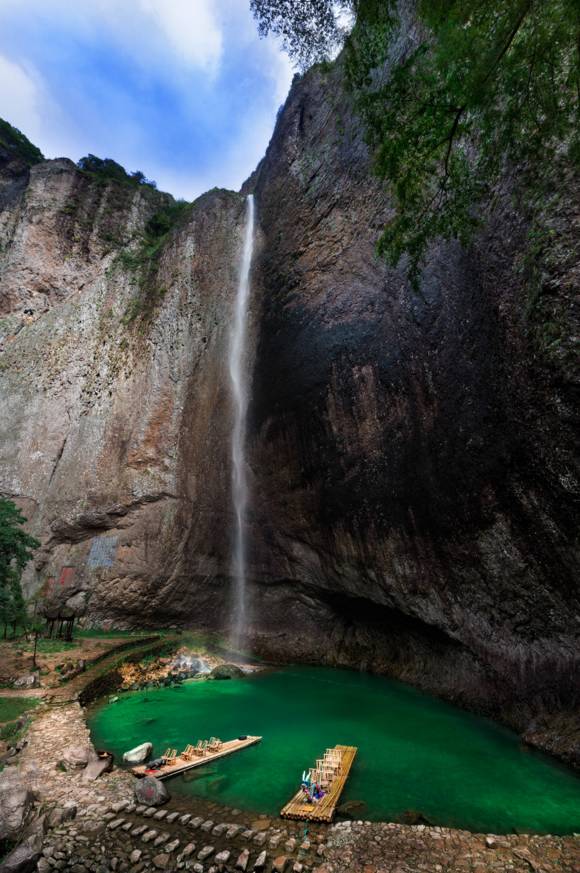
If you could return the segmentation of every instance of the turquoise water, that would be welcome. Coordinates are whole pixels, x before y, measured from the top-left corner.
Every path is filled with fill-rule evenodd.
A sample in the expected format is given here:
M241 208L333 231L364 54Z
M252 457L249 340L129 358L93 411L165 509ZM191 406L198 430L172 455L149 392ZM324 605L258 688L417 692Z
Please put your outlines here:
M153 742L155 756L172 746L180 750L189 742L215 735L227 740L242 734L263 735L263 743L169 781L170 792L203 796L222 803L259 812L277 813L299 786L300 774L328 747L337 743L357 745L359 749L342 801L360 801L367 804L353 815L368 820L402 820L407 811L419 812L434 824L498 833L521 830L563 834L580 830L580 778L548 757L523 748L515 734L490 721L465 712L404 685L379 677L325 668L291 667L238 680L186 683L182 686L122 694L117 702L98 706L88 719L95 744L120 754L145 740Z

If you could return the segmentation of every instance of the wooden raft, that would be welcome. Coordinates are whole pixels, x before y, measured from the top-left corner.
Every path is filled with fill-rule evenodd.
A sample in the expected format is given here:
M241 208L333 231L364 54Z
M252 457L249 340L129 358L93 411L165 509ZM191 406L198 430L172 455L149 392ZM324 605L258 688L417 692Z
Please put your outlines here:
M248 736L245 740L236 739L228 741L222 743L219 751L207 752L202 756L198 756L193 759L186 759L181 756L177 756L170 765L166 765L149 773L147 764L131 767L131 772L137 777L152 776L158 779L162 780L186 771L215 761L221 758L260 742L263 737L257 736Z
M280 814L283 818L299 820L305 820L317 822L331 822L357 752L357 747L340 745L335 745L335 749L341 751L341 769L332 782L323 798L316 803L309 804L303 801L303 793L300 789L289 803L284 806Z

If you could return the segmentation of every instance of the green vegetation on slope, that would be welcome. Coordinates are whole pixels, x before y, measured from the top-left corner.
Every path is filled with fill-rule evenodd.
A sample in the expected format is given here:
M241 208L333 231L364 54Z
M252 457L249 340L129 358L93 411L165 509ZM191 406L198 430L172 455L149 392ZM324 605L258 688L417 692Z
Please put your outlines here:
M152 180L148 180L141 171L136 171L129 174L123 166L110 158L102 159L94 155L90 154L78 160L77 166L84 174L101 184L106 184L113 181L126 185L137 187L145 186L156 190L156 183Z
M166 243L171 234L189 212L192 205L185 200L166 202L148 221L138 247L121 252L117 262L126 269L135 272L138 292L127 308L123 318L123 323L129 325L137 319L147 320L168 290L159 284L157 275L161 254Z
M31 166L45 159L42 153L35 145L34 146L22 132L4 120L0 118L0 148L6 149L11 157L21 159Z

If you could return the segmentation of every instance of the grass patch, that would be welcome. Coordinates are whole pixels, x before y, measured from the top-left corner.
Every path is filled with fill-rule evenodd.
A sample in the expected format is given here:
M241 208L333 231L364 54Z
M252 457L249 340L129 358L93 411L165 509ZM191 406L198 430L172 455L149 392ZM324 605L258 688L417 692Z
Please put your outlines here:
M216 633L190 630L184 630L178 637L178 642L179 646L195 649L201 652L221 646L225 641L222 636Z
M74 640L71 642L59 639L39 639L37 645L37 654L45 654L56 653L76 648L76 644ZM34 643L30 642L22 647L28 652L32 652L34 648Z
M0 726L0 740L6 741L7 740L15 740L18 736L21 730L21 726L18 721L14 721L1 725Z
M127 630L107 630L96 628L78 630L74 633L76 637L90 639L94 638L99 639L105 639L121 637L126 638L136 638L148 636L152 633L160 634L163 631Z
M41 702L36 698L14 697L0 697L0 723L9 722L17 718L25 712L33 707L37 706Z

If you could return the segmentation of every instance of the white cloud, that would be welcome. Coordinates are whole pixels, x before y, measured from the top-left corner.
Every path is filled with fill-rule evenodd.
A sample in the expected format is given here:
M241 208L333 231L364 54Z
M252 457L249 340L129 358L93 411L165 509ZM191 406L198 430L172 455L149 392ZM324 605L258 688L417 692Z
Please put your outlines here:
M24 133L31 142L39 147L47 157L74 157L83 150L76 147L76 143L65 129L67 116L49 92L42 78L31 65L24 66L0 54L0 117L6 120Z
M33 140L41 135L42 127L39 109L41 105L41 85L35 76L16 63L1 55L0 57L0 117L7 119L16 127L26 132L29 137Z
M288 56L271 41L269 45L269 53L271 57L271 72L275 85L274 100L278 106L284 103L288 94L292 80L295 71Z
M217 6L219 0L120 0L92 0L86 3L71 4L69 0L27 0L27 18L41 20L46 17L63 22L63 29L72 34L88 37L103 29L135 61L145 68L182 65L199 69L212 74L218 71L223 48L222 27L219 19ZM22 16L21 0L0 0L0 24L2 17ZM245 3L247 0L228 0L237 3Z
M276 109L285 101L293 73L292 65L274 39L258 40L256 25L249 10L249 0L96 0L73 4L68 0L27 0L27 17L21 18L21 0L0 0L0 115L15 124L50 157L66 155L75 160L89 152L112 157L130 169L140 168L157 181L160 188L190 198L215 185L237 188L262 158L274 125ZM80 46L105 45L112 60L120 59L119 89L107 81L100 100L94 100L95 89L87 88L87 98L71 102L67 88L57 87L46 60L50 53L36 50L37 45L47 46L43 34L54 30L63 49L62 59L54 52L51 61L57 71L68 68L67 39L74 59ZM136 112L132 94L143 100L151 89L154 99L167 88L168 106L174 106L177 118L167 117L168 139L178 130L191 137L191 161L167 158L167 150L155 150L165 130L147 128L142 121L148 114ZM78 78L70 65L75 98L82 94L86 75L81 61ZM18 40L2 39L2 28L17 21ZM237 76L236 97L227 91L232 75ZM125 69L131 69L131 76L123 79ZM208 144L215 141L214 155ZM205 112L201 125L195 122Z
M262 66L274 83L273 102L275 107L279 106L286 98L293 75L295 71L288 56L282 49L281 41L271 36L266 39L259 38L257 34L257 24L249 10L249 0L215 0L215 12L218 17L223 31L232 35L238 46L243 47L250 53L259 53Z
M222 33L215 16L215 8L211 0L196 0L192 5L191 0L137 0L139 6L154 22L164 35L172 51L176 53L179 60L189 65L198 67L215 74L220 62L222 51Z

